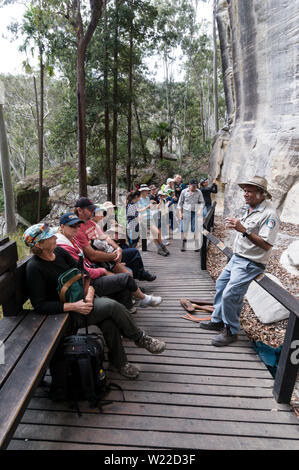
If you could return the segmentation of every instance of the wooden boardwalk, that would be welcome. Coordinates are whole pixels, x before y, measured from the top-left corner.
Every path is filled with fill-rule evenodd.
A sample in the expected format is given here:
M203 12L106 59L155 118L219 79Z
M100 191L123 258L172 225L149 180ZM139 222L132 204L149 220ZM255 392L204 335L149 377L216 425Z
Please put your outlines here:
M225 450L284 450L299 449L299 422L289 406L277 404L272 395L273 381L272 377L253 349L245 334L240 334L238 342L224 348L216 348L209 343L214 333L201 329L198 324L181 318L184 312L179 303L179 297L196 298L203 297L213 299L214 283L207 272L200 271L200 255L193 251L179 252L179 242L172 240L169 248L171 255L166 258L159 256L151 246L142 254L146 267L158 277L153 283L142 283L147 292L161 295L164 300L158 308L140 309L134 316L138 325L150 334L166 341L167 349L162 355L154 356L130 342L125 342L129 360L140 367L141 373L137 381L126 380L117 374L109 374L110 378L122 386L125 396L125 403L119 390L112 391L109 396L114 402L104 407L104 415L90 409L86 403L80 404L81 416L61 404L52 403L45 395L45 391L40 386L28 407L8 449L47 450L100 450L140 449L155 450L164 449Z

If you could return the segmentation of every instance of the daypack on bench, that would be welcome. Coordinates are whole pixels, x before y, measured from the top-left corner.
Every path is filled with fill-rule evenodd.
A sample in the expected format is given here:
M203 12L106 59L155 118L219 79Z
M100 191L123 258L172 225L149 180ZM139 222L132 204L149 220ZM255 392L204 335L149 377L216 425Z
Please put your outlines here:
M111 384L121 389L118 385L108 383L103 365L104 357L104 344L102 338L93 332L92 334L72 335L65 338L55 354L50 364L50 371L52 378L50 389L50 396L53 401L67 401L72 407L76 407L79 415L81 414L78 406L78 402L86 399L91 407L98 407L101 412L101 401L109 391Z

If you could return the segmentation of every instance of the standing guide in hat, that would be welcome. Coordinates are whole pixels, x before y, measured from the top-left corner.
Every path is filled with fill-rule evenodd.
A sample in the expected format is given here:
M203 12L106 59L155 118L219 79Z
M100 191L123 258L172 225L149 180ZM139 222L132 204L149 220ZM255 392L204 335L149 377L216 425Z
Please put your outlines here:
M237 334L240 329L239 319L243 303L243 299L251 281L264 271L277 235L279 226L279 220L274 206L269 200L272 196L267 190L267 182L265 178L256 176L243 183L238 183L244 192L244 197L246 205L241 219L231 218L226 219L227 227L236 230L237 234L234 245L233 255L229 262L223 270L216 283L216 293L214 299L214 310L211 321L202 321L199 327L220 332L212 341L214 346L225 346L237 340Z
M202 211L204 205L204 201L203 196L201 192L198 188L198 181L193 178L189 182L189 186L181 192L180 198L177 207L178 208L181 222L181 231L183 236L182 245L181 251L185 251L185 247L187 239L186 237L191 223L191 232L194 233L195 239L195 251L199 251L199 241L198 239L199 235L198 218L202 215L201 211Z
M153 354L161 354L166 348L165 343L147 335L137 327L132 317L124 306L112 299L95 295L95 290L93 286L89 286L85 299L74 302L61 302L57 290L59 276L72 268L77 268L78 264L66 250L56 246L56 231L52 229L46 224L41 223L30 227L24 232L23 239L33 254L26 266L26 281L30 299L35 311L45 315L53 315L64 312L69 313L72 330L76 331L88 325L97 325L102 331L108 350L108 357L111 368L116 369L126 378L135 379L139 374L139 369L128 361L122 341L122 336L133 340L138 347L144 348Z
M217 194L218 189L215 178L210 186L207 178L200 180L200 189L203 195L205 206L203 212L203 217L205 217L210 209L212 205L211 197L211 193Z
M76 243L78 244L83 251L85 256L91 264L100 264L104 262L124 263L132 270L134 279L153 281L156 277L145 270L141 256L139 252L136 248L128 248L123 250L115 241L108 237L107 240L110 245L114 248L113 252L108 253L96 250L91 245L91 241L98 239L96 224L92 219L93 218L96 207L91 200L85 197L80 197L75 204L75 213L84 222L81 226L75 238Z

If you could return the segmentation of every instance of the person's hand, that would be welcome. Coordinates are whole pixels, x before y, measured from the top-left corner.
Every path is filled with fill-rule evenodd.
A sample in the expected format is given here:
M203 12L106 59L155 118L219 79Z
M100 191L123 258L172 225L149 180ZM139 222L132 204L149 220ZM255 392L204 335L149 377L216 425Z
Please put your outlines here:
M183 213L180 213L180 219L183 220Z
M120 247L116 249L114 253L116 253L116 258L114 260L115 263L119 263L121 261L122 257L122 250Z
M231 228L239 232L243 233L246 231L245 227L241 224L240 220L235 218L226 218L225 220L227 228Z
M116 250L110 253L107 253L107 261L115 261L116 259L118 254Z
M74 303L73 302L72 310L83 315L87 315L92 311L93 307L93 302L87 298L86 301L83 301L83 299Z
M110 276L115 274L109 271L105 270L107 272L103 275L106 276Z
M216 184L216 179L213 179L213 183Z

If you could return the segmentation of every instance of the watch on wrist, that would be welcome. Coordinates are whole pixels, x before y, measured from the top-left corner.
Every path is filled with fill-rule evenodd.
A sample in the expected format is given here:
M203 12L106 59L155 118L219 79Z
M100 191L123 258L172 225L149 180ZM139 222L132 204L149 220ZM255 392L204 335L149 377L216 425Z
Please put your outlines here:
M247 228L246 229L244 233L243 232L243 237L247 237L250 236L251 232L251 230Z

